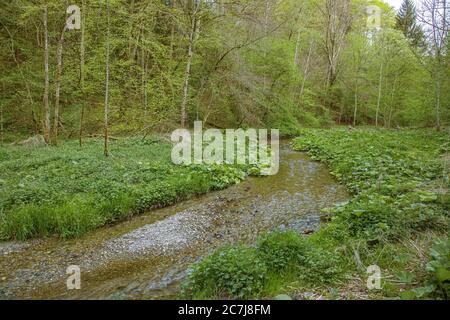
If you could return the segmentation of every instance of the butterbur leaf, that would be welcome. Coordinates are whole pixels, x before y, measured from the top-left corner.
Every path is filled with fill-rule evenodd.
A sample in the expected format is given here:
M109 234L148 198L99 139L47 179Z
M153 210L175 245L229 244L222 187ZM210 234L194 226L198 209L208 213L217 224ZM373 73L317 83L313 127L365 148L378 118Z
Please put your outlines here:
M400 282L401 281L403 283L408 284L412 283L414 281L415 275L412 273L404 271L400 271L402 272L397 273L397 276Z
M406 254L400 254L398 255L393 259L397 262L403 264L407 263L410 259L410 256Z
M442 266L438 266L440 267L437 267L435 273L436 279L440 282L450 281L450 270Z
M436 290L436 286L434 284L430 284L430 285L423 287L421 287L411 290L416 294L417 298L424 298L435 291Z
M425 203L432 202L436 201L438 197L437 194L433 193L424 192L423 194L419 195L420 201Z
M400 298L403 300L416 300L417 298L417 296L415 292L411 290L407 291L405 291L400 293Z
M353 213L355 216L360 217L362 216L365 211L366 210L354 210Z

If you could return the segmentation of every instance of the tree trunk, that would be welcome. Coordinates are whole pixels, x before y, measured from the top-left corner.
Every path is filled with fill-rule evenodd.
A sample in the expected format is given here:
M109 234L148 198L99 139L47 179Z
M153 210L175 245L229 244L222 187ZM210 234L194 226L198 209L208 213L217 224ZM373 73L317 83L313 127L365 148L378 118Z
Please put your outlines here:
M109 54L110 46L109 42L110 32L110 11L109 7L108 0L106 0L107 20L107 27L106 50L106 76L105 93L104 116L104 153L105 157L109 156L108 122L109 104Z
M302 82L299 98L300 99L302 98L305 86L309 71L310 60L312 52L313 44L312 40L311 43L309 50L308 55L304 72L304 76Z
M133 39L133 20L131 17L133 16L134 10L135 0L131 0L130 7L130 12L129 29L129 33L130 35L128 41L128 56L130 60L135 57L132 57Z
M50 143L50 129L51 131L50 122L50 118L49 95L49 56L48 39L48 35L47 16L48 18L47 9L47 5L44 8L44 21L43 19L44 27L44 73L45 77L44 92L44 98L43 96L44 104L44 116L43 127L44 139L46 143Z
M356 127L356 121L358 105L358 81L356 80L355 92L354 97L354 109L353 122L353 126Z
M39 133L38 125L38 121L36 118L35 105L32 96L29 84L23 73L18 60L17 59L14 47L14 40L9 30L5 25L4 28L8 34L10 38L11 44L11 54L14 61L16 65L23 82L26 88L27 94L28 99L31 107L31 112L34 126L34 130L35 134Z
M294 59L293 63L296 68L298 64L298 59L300 43L301 36L300 29L298 32L296 43L295 51L294 55Z
M349 30L351 23L351 15L350 0L325 0L325 11L322 13L326 16L325 23L326 21L325 32L325 40L324 47L328 63L327 78L326 85L327 89L331 88L337 80L338 64L344 43L345 37Z
M147 91L146 87L147 81L147 68L146 57L146 53L144 49L145 43L145 36L144 31L142 25L142 34L141 43L142 47L141 52L141 76L142 96L142 100L144 112L145 115L147 115Z
M440 63L439 61L438 66L436 73L436 78L437 76L436 83L436 130L439 131L441 130L440 111L441 86L440 67Z
M3 148L4 142L4 129L3 108L3 104L0 104L0 146L2 146ZM5 92L5 86L3 82L3 92Z
M172 60L174 58L175 40L175 23L172 18L171 25L170 42L170 48L171 56ZM170 6L172 10L175 7L174 2L174 0L173 0L171 1L170 2Z
M441 119L440 115L441 95L441 69L444 69L444 66L442 66L442 58L445 57L445 53L443 54L442 50L445 50L445 47L448 43L448 34L449 26L447 20L447 11L448 9L447 4L447 0L442 0L442 11L441 18L442 20L440 28L437 28L440 35L440 44L438 47L438 53L437 57L438 59L437 82L437 86L436 109L436 128L439 132L441 129Z
M382 84L383 66L383 62L382 62L380 67L379 84L378 97L377 101L376 116L376 127L378 127L378 123L380 107L381 98L382 90Z
M397 81L397 75L395 75L394 80L394 82L391 97L391 101L389 113L388 124L388 128L391 128L391 124L393 111L394 100L396 87Z
M85 9L85 0L82 0L82 17L80 49L80 88L82 99L81 110L80 114L79 135L79 144L81 148L83 143L82 137L83 135L83 121L85 109L84 103L85 99L84 94L84 80L85 52L85 18L86 14Z
M58 139L59 117L60 95L61 80L62 66L62 55L64 39L64 35L67 28L65 24L58 43L57 52L57 67L55 81L55 105L54 109L53 140L53 144L56 145L58 144Z
M183 96L181 106L181 127L184 128L186 127L187 117L187 113L186 108L188 96L189 88L189 83L190 77L193 52L194 37L195 37L197 21L197 16L201 1L202 0L196 0L196 5L193 14L191 24L191 29L189 35L188 53L188 57L186 66L184 79Z
M268 25L270 9L270 4L269 0L265 0L265 5L264 22L264 35L267 36L268 34Z

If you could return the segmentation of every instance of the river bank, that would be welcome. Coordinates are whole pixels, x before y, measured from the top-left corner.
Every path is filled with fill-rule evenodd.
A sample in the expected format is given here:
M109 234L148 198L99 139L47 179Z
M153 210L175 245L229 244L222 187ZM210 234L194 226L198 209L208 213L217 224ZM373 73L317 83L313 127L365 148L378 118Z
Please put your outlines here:
M307 152L313 159L327 164L332 175L348 188L353 197L347 202L322 211L328 221L318 232L307 238L291 233L273 233L259 239L255 246L225 247L191 267L191 271L183 286L184 298L257 298L286 293L295 298L302 298L302 292L312 292L314 297L323 297L331 299L407 299L448 298L450 286L449 192L448 157L450 140L448 134L429 130L417 130L333 129L329 130L304 130L293 143L294 150ZM371 276L379 280L372 285L368 285Z
M0 149L0 239L5 240L16 239L20 240L52 236L63 238L77 237L97 228L130 218L153 208L163 207L197 195L225 188L241 181L249 174L250 166L213 165L175 166L171 160L171 144L158 138L123 138L111 142L110 156L106 159L102 153L102 141L97 139L90 139L80 148L75 141L64 142L58 146L36 148L28 147L9 147Z
M261 178L251 177L225 190L217 191L184 201L169 207L155 210L112 226L105 227L76 239L60 240L56 239L34 240L19 250L0 257L1 276L6 278L0 285L0 295L5 298L23 297L28 298L161 298L174 297L178 294L180 281L184 278L188 266L222 246L240 243L252 243L261 235L269 231L291 229L301 233L308 233L319 227L320 209L347 200L346 190L334 181L325 166L311 160L303 154L291 151L287 142L281 149L280 171L278 175ZM67 290L65 269L71 264L79 265L81 270L81 290Z

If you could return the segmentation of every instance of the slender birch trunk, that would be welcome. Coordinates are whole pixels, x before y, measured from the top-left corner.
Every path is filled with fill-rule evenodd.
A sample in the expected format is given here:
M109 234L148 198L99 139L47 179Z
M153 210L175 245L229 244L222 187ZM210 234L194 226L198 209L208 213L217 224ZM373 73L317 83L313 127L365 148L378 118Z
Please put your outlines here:
M383 67L383 62L382 62L380 67L379 82L377 105L376 112L376 127L378 127L378 123L380 107L382 90L382 85Z
M170 42L170 48L171 56L172 60L174 58L175 42L175 23L172 19L171 24ZM170 6L172 10L173 10L175 6L174 4L174 0L171 0L170 2Z
M57 67L55 81L55 105L54 109L53 140L53 144L56 145L58 144L58 132L60 117L59 118L60 96L61 81L62 65L62 56L64 40L64 34L67 29L67 25L65 25L62 32L58 43L57 52Z
M109 102L109 60L110 42L109 44L110 38L110 12L108 0L106 0L107 20L107 26L106 49L106 70L105 93L104 116L104 153L105 157L109 157L109 148L108 125Z
M356 80L355 92L354 97L354 109L353 122L353 126L356 127L356 121L358 105L358 80Z
M391 95L391 103L389 113L388 124L388 128L391 128L391 123L393 111L394 100L396 87L398 77L395 74L394 81L394 82Z
M436 130L439 131L441 130L440 111L440 107L441 101L440 102L441 92L441 84L440 67L441 63L439 61L438 66L436 73L437 80L436 81Z
M3 104L0 104L0 146L3 147L4 143L4 127L3 110ZM3 92L5 92L5 85L3 82Z
M302 98L305 86L309 72L310 59L311 57L313 47L313 43L311 40L311 43L308 54L303 78L300 92L299 97L300 100Z
M130 18L129 23L129 29L130 35L128 41L128 56L130 60L132 59L133 35L133 19ZM132 17L134 10L135 0L131 0L130 7L130 14Z
M294 56L294 62L293 62L295 67L298 66L298 59L300 43L301 35L300 31L299 29L297 36L295 51Z
M446 60L442 61L443 57L445 57L445 53L443 54L442 50L444 50L447 43L449 26L447 20L447 15L448 9L447 4L447 0L442 0L442 14L440 14L442 20L440 28L435 26L433 28L437 29L440 36L440 42L438 46L438 52L437 56L438 60L437 75L437 86L436 109L436 128L439 132L441 129L441 117L440 113L441 105L441 69L444 68L442 64Z
M146 87L147 81L147 71L146 52L144 48L145 46L145 32L143 27L141 24L141 35L142 33L141 42L141 80L142 100L144 112L145 115L147 115L147 91Z
M43 96L44 104L44 116L43 127L44 139L46 143L50 143L50 129L51 131L50 122L50 118L49 95L49 54L48 37L48 33L47 18L48 20L47 6L45 6L44 9L43 24L44 22L44 75L45 79L44 88L44 98Z
M85 64L85 18L86 14L85 10L85 0L82 0L82 13L81 30L80 53L80 89L83 102L82 101L81 108L80 116L79 131L79 144L81 148L83 143L82 137L83 135L83 124L85 108L84 101L85 101L84 92L84 80L85 74L84 70Z
M189 82L190 78L191 68L193 53L193 47L196 30L197 22L197 16L201 1L202 0L196 0L196 5L193 14L191 24L191 29L189 35L188 53L188 57L185 72L183 92L183 96L181 106L181 125L184 129L186 127L187 117L187 113L186 108L188 96L189 88Z

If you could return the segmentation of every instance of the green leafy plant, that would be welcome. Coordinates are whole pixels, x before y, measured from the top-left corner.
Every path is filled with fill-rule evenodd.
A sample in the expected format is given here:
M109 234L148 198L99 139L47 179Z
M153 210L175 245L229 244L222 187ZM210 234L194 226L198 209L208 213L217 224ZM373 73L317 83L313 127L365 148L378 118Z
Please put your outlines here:
M275 232L267 234L260 239L257 244L257 253L261 260L263 260L271 271L279 272L285 270L290 267L296 267L306 263L307 259L307 253L310 246L308 245L306 240L291 230L286 232Z
M435 242L430 251L431 260L426 264L426 269L430 275L429 286L433 288L436 295L446 299L450 299L450 238L445 239L440 239Z
M66 142L52 148L33 149L13 147L2 150L3 160L0 165L0 239L24 239L54 235L64 238L75 237L105 224L122 220L155 207L162 207L192 196L236 184L246 177L250 172L255 173L255 166L231 165L222 166L216 165L174 166L171 161L171 145L151 137L147 139L124 138L111 144L111 157L107 160L98 150L99 142L94 140L86 141L81 154L75 142Z
M253 247L237 246L235 247L228 247L221 249L192 267L182 287L182 296L189 298L205 298L224 295L233 298L246 298L258 296L262 290L264 281L266 279L267 269L264 263L257 255Z

